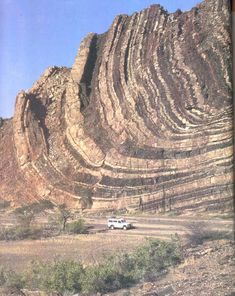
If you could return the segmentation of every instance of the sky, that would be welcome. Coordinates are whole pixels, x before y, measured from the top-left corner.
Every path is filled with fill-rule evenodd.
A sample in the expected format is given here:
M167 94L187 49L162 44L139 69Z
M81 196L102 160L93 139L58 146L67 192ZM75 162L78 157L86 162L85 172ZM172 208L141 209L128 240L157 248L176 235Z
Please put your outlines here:
M90 32L102 33L107 31L116 15L121 14L131 14L139 11L153 4L160 4L170 12L174 12L179 8L184 11L189 10L201 1L199 0L83 0L0 0L0 117L7 118L13 116L15 100L16 95L19 91L29 89L32 85L43 73L48 66L64 66L71 67L74 61L81 40Z

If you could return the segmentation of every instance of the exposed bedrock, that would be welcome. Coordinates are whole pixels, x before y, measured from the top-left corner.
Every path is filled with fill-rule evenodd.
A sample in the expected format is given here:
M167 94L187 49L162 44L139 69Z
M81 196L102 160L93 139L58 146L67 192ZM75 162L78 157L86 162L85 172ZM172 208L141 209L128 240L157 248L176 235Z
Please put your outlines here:
M82 42L72 68L49 67L29 91L20 93L17 97L14 117L12 121L0 123L1 158L0 167L0 199L13 200L16 204L48 198L58 203L66 202L73 207L114 208L137 207L142 200L145 209L161 211L176 210L231 210L233 189L233 146L231 66L231 48L229 0L206 0L188 12L178 11L171 15L157 4L130 16L125 15L117 16L108 32L101 35L90 33Z

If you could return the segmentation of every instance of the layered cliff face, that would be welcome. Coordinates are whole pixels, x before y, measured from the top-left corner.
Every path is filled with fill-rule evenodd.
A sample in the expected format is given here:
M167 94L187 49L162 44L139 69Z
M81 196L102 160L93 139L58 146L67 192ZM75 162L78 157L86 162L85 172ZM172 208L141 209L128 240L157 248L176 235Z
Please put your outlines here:
M49 68L29 91L20 93L17 98L13 120L3 122L0 131L0 199L14 200L15 204L29 202L46 198L58 203L65 202L73 207L112 208L136 207L142 202L145 209L155 209L159 211L194 209L198 210L229 209L232 203L232 161L233 151L232 134L231 57L230 23L229 0L207 0L189 12L169 14L158 4L130 16L124 15L116 17L109 31L102 35L90 34L85 38L80 47L72 69L53 67Z

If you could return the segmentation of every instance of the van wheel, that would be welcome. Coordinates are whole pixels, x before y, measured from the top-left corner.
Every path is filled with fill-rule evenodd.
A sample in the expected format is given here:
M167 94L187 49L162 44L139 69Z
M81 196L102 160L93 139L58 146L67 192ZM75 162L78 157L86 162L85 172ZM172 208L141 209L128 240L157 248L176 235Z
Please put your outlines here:
M125 226L123 226L123 230L127 230L127 227Z
M110 229L112 229L113 231L114 227L113 224L112 226L111 224Z

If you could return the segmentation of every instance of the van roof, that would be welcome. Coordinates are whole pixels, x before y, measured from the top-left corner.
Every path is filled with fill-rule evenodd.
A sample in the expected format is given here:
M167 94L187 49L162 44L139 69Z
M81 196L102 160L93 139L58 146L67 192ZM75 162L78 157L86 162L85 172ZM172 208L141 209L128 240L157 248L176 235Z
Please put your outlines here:
M108 218L108 220L114 220L112 219L119 220L126 220L123 218L111 217L112 218Z

